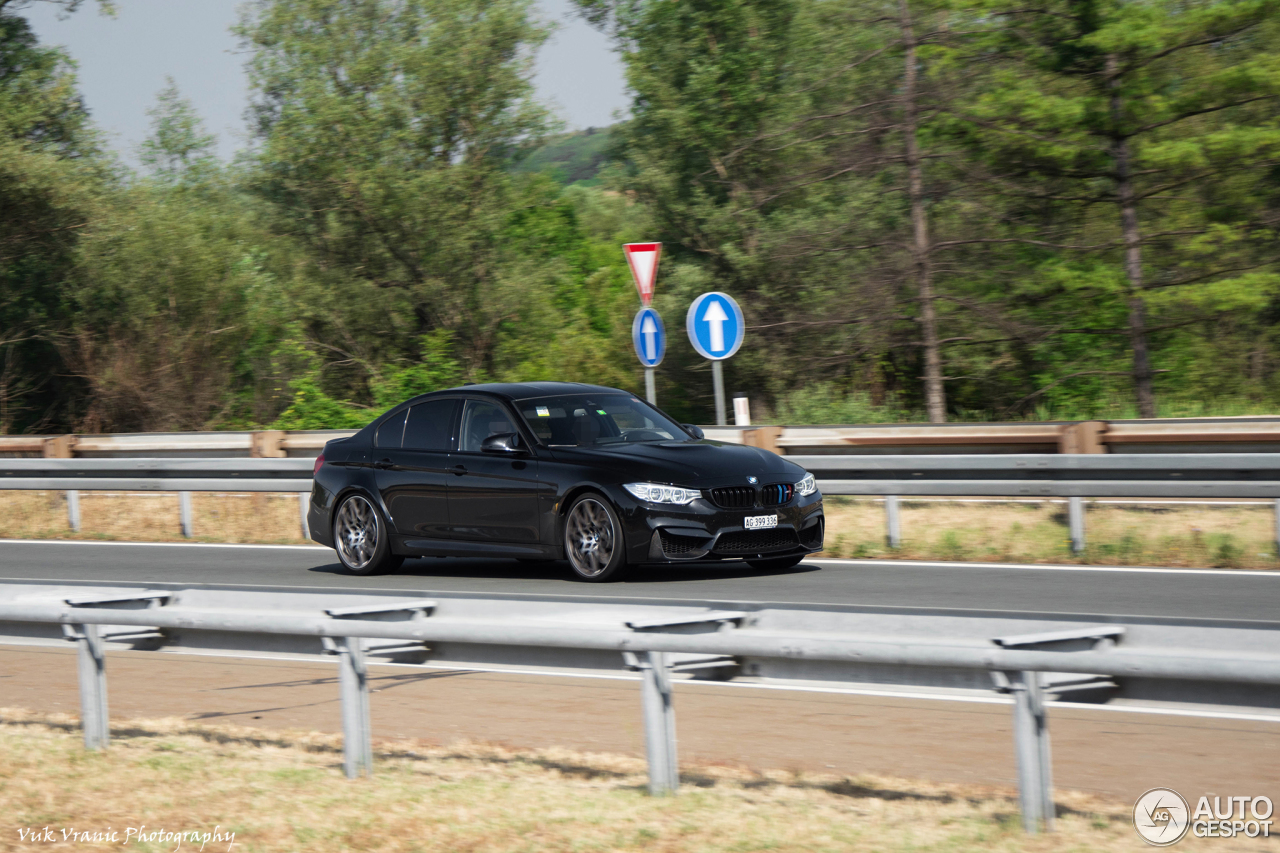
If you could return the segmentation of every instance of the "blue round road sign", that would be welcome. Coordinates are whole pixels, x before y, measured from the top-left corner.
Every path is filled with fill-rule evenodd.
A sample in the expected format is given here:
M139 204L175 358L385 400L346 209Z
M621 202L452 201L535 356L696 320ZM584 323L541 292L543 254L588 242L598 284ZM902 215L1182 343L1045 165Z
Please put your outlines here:
M709 360L723 360L735 354L742 344L745 333L745 325L741 309L733 298L721 292L708 292L697 297L689 308L686 319L686 327L689 339L697 352Z
M663 322L657 312L652 307L645 307L638 312L633 322L632 332L634 348L642 364L647 367L656 367L662 360L665 353L666 340Z

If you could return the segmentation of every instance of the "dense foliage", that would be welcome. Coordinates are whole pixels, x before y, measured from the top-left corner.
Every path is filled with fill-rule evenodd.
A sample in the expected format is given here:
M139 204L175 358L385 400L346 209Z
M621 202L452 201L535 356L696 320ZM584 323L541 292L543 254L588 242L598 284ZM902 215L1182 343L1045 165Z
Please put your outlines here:
M531 89L532 59L549 32L526 0L255 0L238 23L254 90L250 147L232 165L219 162L197 114L172 84L158 95L140 174L120 164L100 144L65 56L35 40L16 0L0 0L0 432L353 426L411 394L466 381L562 378L640 387L628 332L636 301L619 244L657 238L667 245L656 301L673 339L659 374L659 401L684 420L710 420L710 372L680 334L687 304L704 289L733 292L747 311L748 343L725 367L730 391L747 390L757 413L788 422L1206 414L1275 411L1280 392L1280 0L678 0L577 0L584 17L611 35L626 66L633 118L610 129L562 135Z

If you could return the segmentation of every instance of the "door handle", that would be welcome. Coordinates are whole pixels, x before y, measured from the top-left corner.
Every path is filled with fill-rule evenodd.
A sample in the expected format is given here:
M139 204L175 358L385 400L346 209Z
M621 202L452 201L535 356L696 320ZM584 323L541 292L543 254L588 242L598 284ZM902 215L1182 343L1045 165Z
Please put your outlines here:
M467 468L463 465L459 464L454 466L452 473L459 476L463 475L467 473Z
M376 469L383 469L383 470L392 468L394 464L390 458L385 458L373 464Z

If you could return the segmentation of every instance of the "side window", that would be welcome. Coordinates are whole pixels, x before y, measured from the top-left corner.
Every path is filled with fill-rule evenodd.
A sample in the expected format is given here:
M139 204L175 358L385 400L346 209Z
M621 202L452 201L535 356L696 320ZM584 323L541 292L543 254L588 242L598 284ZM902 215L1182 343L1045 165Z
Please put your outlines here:
M480 452L483 441L491 435L516 432L518 431L507 414L499 405L485 401L475 400L466 400L459 435L459 449L464 452Z
M395 449L401 447L406 415L406 411L400 411L379 426L375 439L376 447L384 449Z
M409 412L404 434L403 448L411 450L436 451L446 451L450 449L453 423L458 403L457 399L441 399L421 403L413 407Z

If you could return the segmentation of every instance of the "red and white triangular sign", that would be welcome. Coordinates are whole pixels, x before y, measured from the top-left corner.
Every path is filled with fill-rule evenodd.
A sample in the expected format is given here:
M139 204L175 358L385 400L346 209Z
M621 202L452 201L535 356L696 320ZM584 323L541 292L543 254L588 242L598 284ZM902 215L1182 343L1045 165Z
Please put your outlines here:
M647 307L651 304L661 251L661 243L632 243L623 245L624 252L643 305Z

